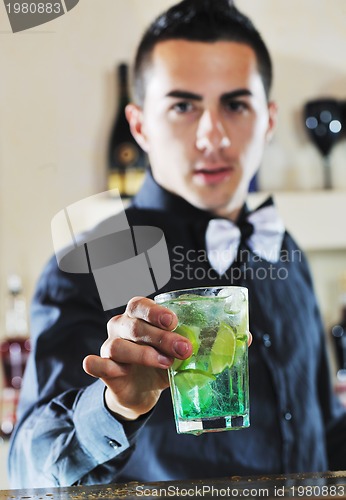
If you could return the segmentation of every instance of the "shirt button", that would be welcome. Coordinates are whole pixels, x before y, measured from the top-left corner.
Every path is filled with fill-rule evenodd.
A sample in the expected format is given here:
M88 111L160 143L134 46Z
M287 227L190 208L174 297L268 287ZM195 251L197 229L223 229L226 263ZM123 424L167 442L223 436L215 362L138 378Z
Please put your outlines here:
M290 412L286 412L284 415L284 419L287 421L290 421L292 418L292 414Z
M120 445L115 441L113 440L109 440L108 443L112 448L117 449L118 449Z
M262 338L264 346L266 347L270 347L272 344L271 339L269 334L264 334Z

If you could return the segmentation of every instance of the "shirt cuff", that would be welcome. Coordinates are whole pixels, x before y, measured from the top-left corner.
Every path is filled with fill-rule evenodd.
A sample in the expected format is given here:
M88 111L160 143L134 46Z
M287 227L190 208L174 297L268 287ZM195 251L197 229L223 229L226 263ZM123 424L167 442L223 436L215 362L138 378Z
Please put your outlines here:
M105 405L104 398L105 384L100 380L98 380L83 390L79 398L76 402L73 418L77 436L76 436L81 445L94 459L98 464L103 463L115 457L127 449L130 445L129 439L126 434L123 424L112 415ZM142 421L139 426L143 425Z

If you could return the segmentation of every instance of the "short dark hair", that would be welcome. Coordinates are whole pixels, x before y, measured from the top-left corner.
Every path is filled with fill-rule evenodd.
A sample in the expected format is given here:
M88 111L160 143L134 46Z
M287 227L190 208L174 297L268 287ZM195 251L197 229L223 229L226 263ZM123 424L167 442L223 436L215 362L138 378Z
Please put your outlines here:
M145 32L137 49L134 66L134 97L137 104L142 105L145 97L145 69L150 65L152 53L156 45L163 41L175 39L182 39L190 41L213 42L222 40L238 42L248 45L254 50L267 98L269 97L272 80L272 64L269 52L261 36L249 18L239 11L234 5L232 0L183 0L158 16Z

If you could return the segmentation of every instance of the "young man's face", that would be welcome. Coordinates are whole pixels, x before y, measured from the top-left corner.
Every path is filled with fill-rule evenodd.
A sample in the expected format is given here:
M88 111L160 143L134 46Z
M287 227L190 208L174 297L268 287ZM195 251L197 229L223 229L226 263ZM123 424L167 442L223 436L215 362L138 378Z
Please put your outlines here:
M154 178L164 188L184 198L193 205L220 215L235 218L246 197L249 183L260 164L264 147L274 128L276 109L275 103L267 103L264 87L257 66L255 54L251 48L243 44L225 41L211 43L170 40L156 44L152 57L152 63L147 71L145 96L143 109L130 107L127 114L135 137L148 154Z

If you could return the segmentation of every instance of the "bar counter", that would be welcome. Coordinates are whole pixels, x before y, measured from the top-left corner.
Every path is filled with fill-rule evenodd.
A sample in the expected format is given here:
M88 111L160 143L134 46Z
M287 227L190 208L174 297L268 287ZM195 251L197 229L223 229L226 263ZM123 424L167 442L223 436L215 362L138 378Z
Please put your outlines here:
M275 499L286 497L306 499L321 498L329 500L333 499L346 498L346 471L324 473L279 475L249 477L230 477L214 479L201 480L141 483L133 482L122 484L66 487L58 488L50 488L7 490L0 491L0 500L57 500L72 499L76 500L93 499L127 499L132 500L140 498L152 499L175 498L202 498L206 499L229 498L252 498Z

